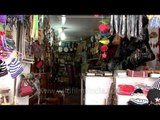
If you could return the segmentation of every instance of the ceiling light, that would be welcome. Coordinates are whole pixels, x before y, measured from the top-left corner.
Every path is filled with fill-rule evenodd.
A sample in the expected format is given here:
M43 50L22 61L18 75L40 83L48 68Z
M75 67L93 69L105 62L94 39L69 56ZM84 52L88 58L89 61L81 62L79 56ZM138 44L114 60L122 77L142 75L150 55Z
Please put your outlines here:
M66 16L64 15L62 15L61 20L63 26L66 22Z

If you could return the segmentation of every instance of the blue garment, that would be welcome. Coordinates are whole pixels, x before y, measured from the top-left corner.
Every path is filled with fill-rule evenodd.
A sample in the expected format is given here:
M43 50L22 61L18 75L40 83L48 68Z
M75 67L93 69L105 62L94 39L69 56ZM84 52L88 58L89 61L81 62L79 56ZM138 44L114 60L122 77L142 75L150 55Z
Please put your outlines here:
M148 27L157 28L159 28L160 26L160 18L156 17L154 17L150 19L149 22Z

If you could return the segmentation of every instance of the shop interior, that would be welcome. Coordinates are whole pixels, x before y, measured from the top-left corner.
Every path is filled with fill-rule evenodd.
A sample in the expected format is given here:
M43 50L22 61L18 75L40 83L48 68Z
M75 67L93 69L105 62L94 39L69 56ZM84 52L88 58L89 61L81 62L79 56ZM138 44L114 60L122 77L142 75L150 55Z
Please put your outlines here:
M0 105L159 105L160 103L160 28L160 15L0 15Z

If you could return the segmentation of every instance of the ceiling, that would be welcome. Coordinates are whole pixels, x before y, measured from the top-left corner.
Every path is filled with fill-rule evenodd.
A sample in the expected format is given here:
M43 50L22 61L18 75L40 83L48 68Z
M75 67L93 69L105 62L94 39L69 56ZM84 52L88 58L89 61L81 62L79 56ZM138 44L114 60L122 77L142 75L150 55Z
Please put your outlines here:
M66 40L64 41L78 41L82 39L80 38L84 39L90 37L90 36L95 34L95 31L98 31L98 27L100 23L100 19L101 21L103 16L104 18L104 16L87 15L66 15L66 21L64 25L62 25L61 20L61 15L50 15L50 19L51 27L56 31L58 31L58 28L64 27L65 28L64 31L66 35Z

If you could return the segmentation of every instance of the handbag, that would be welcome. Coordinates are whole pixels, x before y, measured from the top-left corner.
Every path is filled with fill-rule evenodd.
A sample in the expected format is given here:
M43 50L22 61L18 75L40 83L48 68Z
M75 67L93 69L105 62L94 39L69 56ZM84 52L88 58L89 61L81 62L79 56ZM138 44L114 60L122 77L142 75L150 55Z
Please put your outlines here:
M33 89L32 88L29 84L26 79L22 79L20 85L19 92L21 97L27 96L32 94L33 93ZM25 84L26 84L26 85L25 86Z
M122 39L117 33L113 39L112 44L115 45L120 45Z
M37 62L36 66L39 70L43 65L43 60L41 60Z

